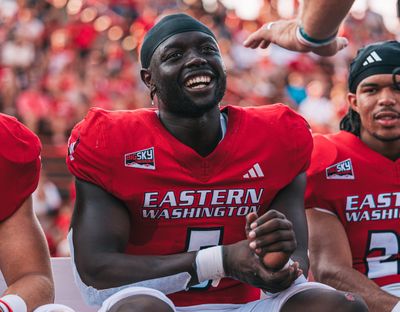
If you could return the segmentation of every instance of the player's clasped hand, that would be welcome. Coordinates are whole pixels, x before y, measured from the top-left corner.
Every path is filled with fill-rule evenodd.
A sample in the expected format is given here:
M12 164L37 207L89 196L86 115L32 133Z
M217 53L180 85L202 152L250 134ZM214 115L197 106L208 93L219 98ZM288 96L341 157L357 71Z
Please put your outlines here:
M258 256L262 257L266 254L272 252L284 252L290 255L296 249L297 245L295 234L293 230L292 224L285 216L285 215L275 210L270 210L260 217L258 217L256 213L250 213L246 218L246 232L249 242L250 247Z
M227 276L236 279L272 293L278 292L288 288L301 273L298 267L298 263L293 264L284 270L275 272L266 268L261 262L259 257L255 255L253 250L250 248L247 239L234 244L224 246L224 269Z
M241 241L235 244L229 245L224 247L224 265L225 273L229 276L257 287L272 293L281 291L289 287L302 273L297 261L284 269L276 271L268 268L263 264L262 259L264 255L270 252L283 251L289 255L296 249L296 245L295 235L290 221L281 213L271 210L259 217L254 213L248 215L246 225L246 232L248 240Z
M290 255L293 253L297 246L292 224L283 214L275 210L270 210L260 217L255 213L250 213L246 218L246 226L245 230L248 238L249 246L259 258L265 267L272 271L277 271L274 276L274 282L276 286L268 289L269 292L279 291L290 286L295 279L303 273L297 262L292 264L284 269L283 268L288 262Z
M268 270L269 273L270 271L270 275L267 286L262 287L262 290L266 291L270 293L276 293L284 290L290 287L297 278L302 274L302 270L298 268L299 266L298 262L294 262L293 264L282 270L276 272Z

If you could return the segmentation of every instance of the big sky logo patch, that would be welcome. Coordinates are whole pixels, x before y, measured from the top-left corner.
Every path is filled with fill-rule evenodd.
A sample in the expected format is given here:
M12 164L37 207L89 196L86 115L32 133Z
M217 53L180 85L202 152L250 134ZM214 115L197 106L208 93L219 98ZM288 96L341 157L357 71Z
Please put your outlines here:
M145 169L155 170L155 162L154 147L130 153L124 155L124 163L126 167L130 167L134 168Z
M354 174L351 159L348 159L341 162L335 164L327 168L326 169L326 178L329 179L341 179L343 180L354 179Z

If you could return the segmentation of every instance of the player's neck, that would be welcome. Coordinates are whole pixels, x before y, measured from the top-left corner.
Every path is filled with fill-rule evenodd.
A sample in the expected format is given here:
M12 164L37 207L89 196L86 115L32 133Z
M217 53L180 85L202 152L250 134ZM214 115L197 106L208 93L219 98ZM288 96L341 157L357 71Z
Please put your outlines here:
M218 144L221 139L222 134L219 108L208 112L199 117L193 118L187 118L174 115L167 112L160 112L159 117L165 128L175 137L184 144L190 147L200 155L204 157L210 154Z
M365 135L361 135L361 139L368 147L382 155L387 158L393 161L395 161L400 158L400 138L395 140L389 141L385 141L372 136Z

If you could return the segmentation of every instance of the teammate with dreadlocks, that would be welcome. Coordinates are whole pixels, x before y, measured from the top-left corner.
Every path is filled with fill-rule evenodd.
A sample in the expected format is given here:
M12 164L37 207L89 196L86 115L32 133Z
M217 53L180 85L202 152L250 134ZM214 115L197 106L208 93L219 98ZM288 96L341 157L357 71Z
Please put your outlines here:
M349 113L341 120L339 133L325 136L320 135L314 136L314 148L311 165L308 171L308 182L306 194L306 204L310 235L310 254L311 268L316 280L323 282L341 290L355 292L362 295L372 312L400 311L400 224L400 91L395 74L399 71L400 61L400 43L395 40L368 45L360 50L350 66L348 102L350 106Z
M359 114L351 108L350 107L347 113L342 119L340 123L340 130L342 130L347 131L352 133L358 137L360 136L360 131L361 123Z

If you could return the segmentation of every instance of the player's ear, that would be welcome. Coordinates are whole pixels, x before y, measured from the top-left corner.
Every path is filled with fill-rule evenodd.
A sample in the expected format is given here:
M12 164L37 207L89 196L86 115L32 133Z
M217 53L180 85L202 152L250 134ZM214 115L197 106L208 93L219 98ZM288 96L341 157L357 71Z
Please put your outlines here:
M149 89L151 89L151 84L152 86L151 79L151 74L149 70L150 69L142 68L140 72L140 75L142 80Z
M350 108L355 111L358 112L358 104L356 94L349 92L347 95L347 101Z

